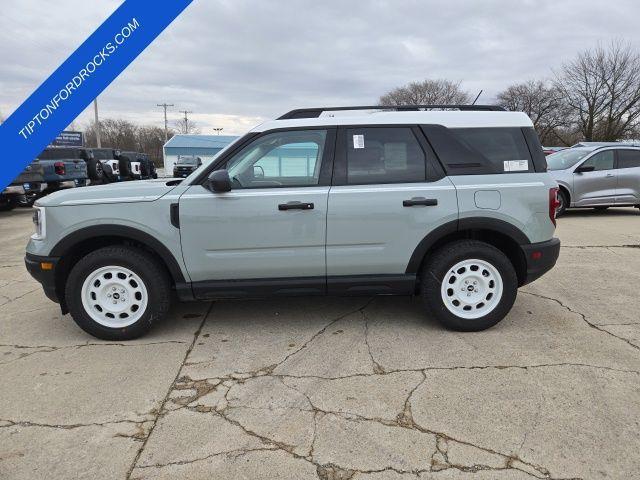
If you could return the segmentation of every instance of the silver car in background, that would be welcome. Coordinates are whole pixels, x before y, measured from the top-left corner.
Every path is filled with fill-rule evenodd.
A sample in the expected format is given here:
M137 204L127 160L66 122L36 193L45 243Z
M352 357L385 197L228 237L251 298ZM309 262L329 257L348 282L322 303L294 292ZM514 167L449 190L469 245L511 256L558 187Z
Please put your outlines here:
M549 172L559 185L559 206L557 212L558 217L569 208L592 207L598 209L604 209L615 206L634 206L640 208L640 146L620 144L610 144L599 146L594 145L574 147L553 154L546 157Z

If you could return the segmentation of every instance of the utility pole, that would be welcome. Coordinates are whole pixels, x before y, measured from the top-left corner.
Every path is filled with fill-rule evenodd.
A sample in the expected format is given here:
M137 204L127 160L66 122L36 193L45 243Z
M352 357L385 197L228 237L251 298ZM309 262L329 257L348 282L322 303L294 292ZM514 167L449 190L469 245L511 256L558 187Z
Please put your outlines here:
M101 143L100 128L98 110L97 96L94 100L94 105L95 123L95 127L97 144L97 148L101 148Z
M190 113L194 113L191 111L185 110L179 112L184 114L185 135L186 133L187 135L189 131L188 128L188 116L186 116Z
M164 136L165 144L168 140L168 128L167 113L167 109L168 107L172 107L175 105L171 104L164 103L162 104L157 104L158 107L163 107L164 111Z
M213 128L213 131L216 132L217 135L221 135L220 134L223 130L223 128L221 127L220 127Z

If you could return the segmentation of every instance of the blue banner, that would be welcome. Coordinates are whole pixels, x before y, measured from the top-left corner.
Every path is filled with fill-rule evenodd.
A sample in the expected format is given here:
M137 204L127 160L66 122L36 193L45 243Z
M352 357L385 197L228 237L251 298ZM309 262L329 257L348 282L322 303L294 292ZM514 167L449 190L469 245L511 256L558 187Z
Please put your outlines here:
M169 0L161 2L152 2L145 0L125 0L123 4L48 78L34 92L0 127L0 147L2 154L0 165L0 192L48 145L189 5L192 0Z

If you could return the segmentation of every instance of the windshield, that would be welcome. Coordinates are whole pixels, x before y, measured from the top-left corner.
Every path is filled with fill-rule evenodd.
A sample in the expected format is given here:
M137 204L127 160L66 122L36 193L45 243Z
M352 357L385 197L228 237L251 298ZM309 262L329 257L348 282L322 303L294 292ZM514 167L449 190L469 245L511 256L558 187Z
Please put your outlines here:
M548 170L562 170L567 169L573 166L592 151L591 149L570 148L547 156L546 158Z
M183 157L178 159L177 163L183 165L197 165L198 161L198 157Z

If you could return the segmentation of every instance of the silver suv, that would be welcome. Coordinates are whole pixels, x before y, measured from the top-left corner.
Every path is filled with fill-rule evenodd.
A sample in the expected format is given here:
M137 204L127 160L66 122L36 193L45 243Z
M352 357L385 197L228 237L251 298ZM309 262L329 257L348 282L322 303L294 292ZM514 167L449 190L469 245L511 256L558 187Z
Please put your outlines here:
M640 147L632 145L604 143L576 146L547 156L548 169L560 187L559 196L559 205L557 215L562 215L568 207L593 207L597 209L604 209L615 206L631 206L640 207Z
M545 158L529 117L520 114L489 106L417 106L413 107L354 107L295 110L255 128L183 180L148 180L62 191L37 201L35 218L36 232L27 245L26 266L42 285L47 296L61 305L86 332L103 339L130 339L141 335L168 313L172 290L181 301L290 295L421 295L428 314L454 330L475 331L495 326L511 309L519 287L538 278L555 265L561 244L554 238L557 185L546 171Z

